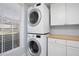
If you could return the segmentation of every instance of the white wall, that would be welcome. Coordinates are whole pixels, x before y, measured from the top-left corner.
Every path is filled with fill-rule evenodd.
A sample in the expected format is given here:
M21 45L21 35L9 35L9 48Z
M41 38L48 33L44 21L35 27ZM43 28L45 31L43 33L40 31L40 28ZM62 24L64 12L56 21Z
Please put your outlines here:
M23 8L22 6L21 13L22 11L21 16L22 14L21 19L21 23L20 27L21 25L20 30L20 40L21 38L20 43L21 48L23 48L26 55L27 51L27 42L26 44L27 40L27 11L30 6L34 4L31 4L27 3L23 5L25 6Z
M74 35L79 35L79 25L60 25L58 26L51 26L51 28L50 33L55 34L61 34Z
M20 19L20 17L18 17L22 14L20 14L21 10L19 4L15 3L0 3L0 15L2 16L6 16L13 19Z

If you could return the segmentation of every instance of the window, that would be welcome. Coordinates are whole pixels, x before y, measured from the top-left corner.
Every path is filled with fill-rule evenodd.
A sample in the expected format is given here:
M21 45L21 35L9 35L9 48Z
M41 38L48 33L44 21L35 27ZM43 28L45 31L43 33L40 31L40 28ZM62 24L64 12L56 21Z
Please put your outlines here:
M20 4L16 3L0 3L0 54L4 53L5 52L9 51L16 48L20 46L20 36L19 38L20 34L19 28L20 26L21 12L22 8L20 7L22 7Z
M1 20L0 25L0 53L2 53L10 50L16 48L20 46L20 42L19 33L20 35L19 28L19 20L15 19L11 19L7 17L4 17L0 16L0 22ZM15 22L14 23L14 21L15 21Z

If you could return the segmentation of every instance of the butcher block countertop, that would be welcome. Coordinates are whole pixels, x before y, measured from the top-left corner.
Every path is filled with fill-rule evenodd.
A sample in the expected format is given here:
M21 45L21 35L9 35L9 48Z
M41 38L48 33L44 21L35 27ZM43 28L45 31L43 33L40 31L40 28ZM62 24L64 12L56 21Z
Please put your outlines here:
M78 36L76 35L67 35L55 34L50 34L49 33L48 38L53 38L66 40L79 41L79 34Z

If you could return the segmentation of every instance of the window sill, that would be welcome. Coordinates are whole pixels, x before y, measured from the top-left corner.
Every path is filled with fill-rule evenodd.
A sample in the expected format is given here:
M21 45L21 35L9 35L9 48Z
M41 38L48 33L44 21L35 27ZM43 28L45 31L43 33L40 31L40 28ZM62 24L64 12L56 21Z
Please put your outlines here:
M25 56L25 54L23 48L19 47L18 47L16 48L15 48L6 52L0 54L0 56Z

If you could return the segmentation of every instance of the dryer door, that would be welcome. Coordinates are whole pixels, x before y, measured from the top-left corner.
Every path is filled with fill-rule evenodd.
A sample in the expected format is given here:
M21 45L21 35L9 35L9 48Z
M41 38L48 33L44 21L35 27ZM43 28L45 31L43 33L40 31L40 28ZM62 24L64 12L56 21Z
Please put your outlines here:
M39 24L41 19L41 15L40 10L39 10L35 8L34 8L30 10L28 16L28 21L31 26L35 26Z
M29 53L33 56L39 56L41 52L41 47L39 42L35 39L30 39L29 43L28 41Z

